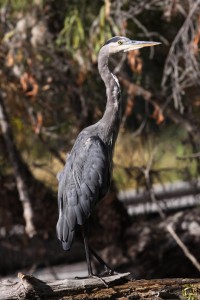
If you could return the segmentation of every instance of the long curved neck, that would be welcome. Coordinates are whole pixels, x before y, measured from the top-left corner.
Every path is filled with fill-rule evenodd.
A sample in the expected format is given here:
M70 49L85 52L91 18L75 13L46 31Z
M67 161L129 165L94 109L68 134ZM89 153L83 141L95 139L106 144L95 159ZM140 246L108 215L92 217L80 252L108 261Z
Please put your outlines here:
M106 91L107 99L106 109L102 118L99 122L102 127L102 137L105 142L114 145L119 129L121 118L121 99L120 86L116 76L112 74L108 67L108 62L109 56L105 48L101 48L98 58L98 67L101 77L104 82L106 87Z

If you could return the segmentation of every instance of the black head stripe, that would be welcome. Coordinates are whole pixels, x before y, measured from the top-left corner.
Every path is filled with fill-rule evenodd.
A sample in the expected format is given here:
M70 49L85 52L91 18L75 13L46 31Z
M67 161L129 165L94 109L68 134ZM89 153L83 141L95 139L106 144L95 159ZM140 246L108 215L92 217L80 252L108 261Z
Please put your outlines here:
M107 41L104 45L106 45L113 42L116 42L122 39L122 37L118 36L116 36L112 38Z

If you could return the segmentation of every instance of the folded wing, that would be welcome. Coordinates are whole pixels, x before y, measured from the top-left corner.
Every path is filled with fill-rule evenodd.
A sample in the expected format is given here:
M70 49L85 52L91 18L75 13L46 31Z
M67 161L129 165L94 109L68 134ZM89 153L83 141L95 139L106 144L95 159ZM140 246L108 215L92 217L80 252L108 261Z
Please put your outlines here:
M96 203L107 193L110 182L110 169L107 152L104 144L99 137L93 136L83 140L78 140L75 144L69 157L62 173L60 173L58 177L59 181L58 198L59 212L59 219L57 225L57 236L62 241L63 247L66 251L70 249L73 238L76 225L83 225L91 213Z

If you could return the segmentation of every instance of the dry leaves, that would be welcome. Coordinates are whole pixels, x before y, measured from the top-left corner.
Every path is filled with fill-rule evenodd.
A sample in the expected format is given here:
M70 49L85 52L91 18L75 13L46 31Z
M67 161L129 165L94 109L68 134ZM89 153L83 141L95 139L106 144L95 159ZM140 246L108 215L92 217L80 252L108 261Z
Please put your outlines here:
M25 74L24 72L20 78L20 82L22 87L22 89L27 96L31 97L35 97L38 93L39 87L36 81L32 75L25 72Z
M158 105L154 103L153 102L154 108L154 110L152 116L151 114L151 118L155 119L156 120L156 124L161 124L164 120L165 119L162 111Z
M33 123L33 129L35 133L35 134L39 134L41 131L41 130L43 123L43 116L41 112L37 112L35 123L34 125Z
M143 62L142 64L142 59L141 59L139 50L134 50L136 51L130 51L128 54L128 62L130 66L131 69L134 73L141 74L142 70Z

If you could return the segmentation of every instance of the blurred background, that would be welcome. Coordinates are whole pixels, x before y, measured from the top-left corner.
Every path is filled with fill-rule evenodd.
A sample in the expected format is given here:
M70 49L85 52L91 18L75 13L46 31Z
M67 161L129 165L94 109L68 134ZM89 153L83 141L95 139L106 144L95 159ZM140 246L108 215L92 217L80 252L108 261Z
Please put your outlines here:
M0 0L0 159L0 277L10 276L20 270L30 273L42 279L71 277L86 273L84 250L79 238L75 239L71 252L65 252L56 237L55 229L58 215L57 208L57 182L56 175L63 167L67 154L70 150L80 130L100 119L104 111L106 98L104 85L99 76L97 66L98 50L112 36L121 35L138 40L151 40L163 43L158 46L115 56L111 60L111 68L119 79L122 91L123 103L123 119L115 150L114 161L113 179L110 192L96 209L90 221L91 226L89 232L90 243L109 264L118 271L131 271L135 278L198 277L200 273L200 208L200 182L199 178L200 164L200 59L198 46L200 41L200 0L108 0L102 1L78 0ZM94 260L94 267L100 272L100 266Z

